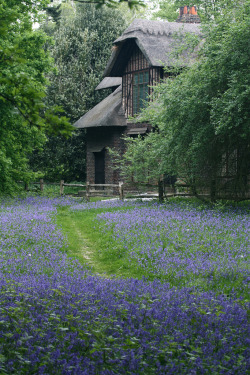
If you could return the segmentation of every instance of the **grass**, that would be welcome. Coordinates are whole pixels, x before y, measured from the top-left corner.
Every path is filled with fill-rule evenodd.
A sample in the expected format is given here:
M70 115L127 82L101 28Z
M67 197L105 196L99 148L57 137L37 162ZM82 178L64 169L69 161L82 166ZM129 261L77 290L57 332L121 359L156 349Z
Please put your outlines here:
M137 267L133 270L128 263L126 256L120 257L118 254L122 253L122 246L115 241L112 236L112 231L103 233L102 229L103 225L100 223L97 224L95 220L97 215L107 210L102 209L96 210L76 211L74 212L66 207L58 207L58 212L56 220L58 226L62 231L67 240L67 244L65 250L69 256L76 259L82 264L92 269L92 271L100 275L111 277L115 275L118 277L134 277L141 278L144 274L138 271ZM100 199L92 198L91 201L97 201Z
M38 195L49 197L58 197L60 194L60 182L51 184L49 183L44 182L44 188L42 193L40 189L40 184L36 184L32 183L29 184L29 190L28 194L30 194L33 196L37 194ZM64 189L64 195L71 195L79 193L77 192L85 189L86 188L82 187L65 186ZM20 193L23 193L23 195L28 195L26 194L28 193L23 191L23 185L20 185ZM71 182L69 183L76 184L81 184L85 185L85 182Z

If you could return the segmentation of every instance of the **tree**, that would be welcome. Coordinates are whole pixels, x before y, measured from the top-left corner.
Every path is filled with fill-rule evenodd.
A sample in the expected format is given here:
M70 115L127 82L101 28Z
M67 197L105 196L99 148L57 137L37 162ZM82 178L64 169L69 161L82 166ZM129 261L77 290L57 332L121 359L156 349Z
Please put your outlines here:
M193 5L197 7L198 14L203 22L207 22L212 20L216 20L219 16L220 18L223 13L229 13L233 12L236 7L237 9L237 0L236 2L229 0L198 0L194 1L180 0L161 0L159 4L159 10L154 13L154 18L158 18L167 19L170 23L176 20L178 16L178 11L180 7L188 5L191 6ZM153 0L154 1L157 5L157 0Z
M45 133L60 133L66 135L71 134L71 127L65 116L59 117L61 109L57 107L45 108L44 100L46 93L46 75L52 67L52 61L48 53L43 48L48 39L42 31L33 31L32 24L40 19L39 11L45 7L48 1L14 0L5 1L0 0L0 118L1 122L0 137L0 191L6 193L16 189L16 180L30 180L32 173L28 166L28 156L34 147L40 147L45 139Z
M158 0L154 0L155 6L156 8L158 5L158 10L154 13L153 14L153 18L156 19L160 18L168 21L169 22L175 22L178 16L178 4L176 4L176 0L165 0L158 2L156 1Z
M91 3L96 5L97 9L103 6L103 5L107 5L109 7L115 7L123 3L126 3L130 9L135 8L142 6L145 6L145 4L144 0L73 0L80 4L87 4Z
M96 92L95 88L101 80L103 71L110 56L112 42L119 36L126 26L126 22L119 10L109 8L105 6L98 9L93 4L81 4L74 7L66 3L62 8L60 21L57 14L57 25L45 22L44 29L54 38L54 45L50 48L51 54L54 59L56 69L49 73L50 84L47 90L47 100L48 106L58 105L63 107L66 115L70 120L72 124L106 96L108 92ZM34 168L45 173L45 177L53 180L64 179L85 181L85 130L77 130L73 137L67 140L62 137L50 137L43 151L36 151L31 158L31 163Z
M200 52L202 57L190 69L186 69L175 78L168 79L157 87L154 95L158 97L150 107L145 111L140 120L146 120L153 124L155 130L143 140L139 139L130 142L123 163L123 170L132 173L135 169L134 160L137 159L136 168L142 173L147 164L149 177L158 177L162 174L176 175L184 179L192 188L194 193L201 187L210 187L211 198L215 198L218 191L221 187L219 176L224 175L227 179L227 184L233 195L242 195L247 188L247 177L250 173L250 143L249 102L250 84L249 49L250 31L249 27L250 15L249 9L250 1L238 2L233 14L227 12L217 19L217 23L208 25L204 29L205 42ZM141 164L137 154L138 149L144 157ZM130 166L126 168L126 159Z
M102 74L110 55L112 43L126 27L126 23L119 11L105 7L98 9L93 5L89 4L75 6L77 7L70 13L67 7L67 14L63 15L58 27L53 34L54 44L51 50L51 54L55 62L56 71L51 72L49 76L50 84L48 88L47 100L50 105L54 104L61 105L64 109L67 116L74 122L103 98L103 93L95 92L95 88L100 81Z

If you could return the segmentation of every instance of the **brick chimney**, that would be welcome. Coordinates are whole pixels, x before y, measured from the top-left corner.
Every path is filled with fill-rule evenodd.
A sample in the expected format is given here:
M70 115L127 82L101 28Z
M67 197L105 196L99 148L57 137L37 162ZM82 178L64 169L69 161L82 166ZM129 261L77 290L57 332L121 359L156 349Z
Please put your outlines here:
M183 23L200 23L200 19L197 13L196 6L190 6L192 7L186 6L182 6L184 7L180 7L180 11L178 19L177 18L176 22Z

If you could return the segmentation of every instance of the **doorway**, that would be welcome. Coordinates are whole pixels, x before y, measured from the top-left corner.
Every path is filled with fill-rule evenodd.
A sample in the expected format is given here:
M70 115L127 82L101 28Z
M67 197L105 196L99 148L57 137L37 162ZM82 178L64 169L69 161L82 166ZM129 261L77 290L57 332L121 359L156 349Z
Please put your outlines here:
M94 152L95 162L95 184L105 184L105 149L101 150L103 151L98 152Z

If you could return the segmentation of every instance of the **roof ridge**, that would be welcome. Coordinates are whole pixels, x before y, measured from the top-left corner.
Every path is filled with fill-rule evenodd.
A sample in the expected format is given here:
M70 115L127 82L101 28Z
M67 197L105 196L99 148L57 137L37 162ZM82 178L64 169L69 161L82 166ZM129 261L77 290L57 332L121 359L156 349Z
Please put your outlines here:
M114 44L128 38L137 38L140 33L144 35L159 36L169 36L174 33L179 31L182 32L194 32L197 28L199 24L195 23L183 23L163 21L155 20L135 19L125 30L118 39L113 42Z
M140 19L135 19L128 27L123 33L122 35L128 34L136 31L140 31L144 34L157 35L168 35L168 31L164 30L164 26L168 25L170 23L167 21L150 20Z

